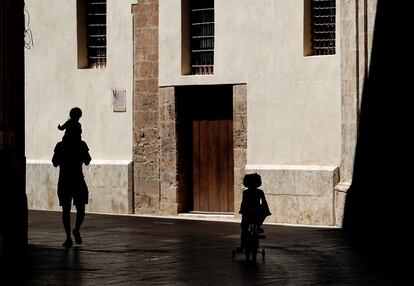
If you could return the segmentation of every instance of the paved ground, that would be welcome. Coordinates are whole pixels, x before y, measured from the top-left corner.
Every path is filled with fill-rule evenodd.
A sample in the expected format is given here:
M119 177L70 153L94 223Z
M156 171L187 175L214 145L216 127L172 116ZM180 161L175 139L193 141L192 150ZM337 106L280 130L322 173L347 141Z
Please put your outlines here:
M261 242L266 251L266 261L259 259L255 264L245 262L242 256L231 259L231 251L239 242L239 225L235 223L140 217L87 214L82 233L84 244L67 250L60 245L64 239L63 229L60 223L60 212L29 211L29 251L27 269L15 276L16 282L2 285L188 285L396 285L410 285L409 281L399 281L382 271L376 270L369 261L363 258L340 229L305 228L273 225L265 225L266 239Z

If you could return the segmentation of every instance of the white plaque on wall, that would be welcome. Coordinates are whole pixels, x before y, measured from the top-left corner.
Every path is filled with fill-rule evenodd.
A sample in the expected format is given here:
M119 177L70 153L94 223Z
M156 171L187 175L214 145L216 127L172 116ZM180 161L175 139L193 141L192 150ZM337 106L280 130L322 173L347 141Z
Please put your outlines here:
M113 112L126 112L126 90L124 89L112 89L112 100Z

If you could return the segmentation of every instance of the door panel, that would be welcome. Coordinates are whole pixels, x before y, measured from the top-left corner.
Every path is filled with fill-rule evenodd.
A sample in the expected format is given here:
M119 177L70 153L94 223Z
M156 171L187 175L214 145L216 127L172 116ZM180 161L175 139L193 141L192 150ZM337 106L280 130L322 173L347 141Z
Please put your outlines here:
M198 180L200 181L199 196L200 211L209 211L209 154L209 150L208 139L209 130L208 127L208 121L203 119L200 123L200 129L199 136L200 134L199 142L200 156L198 159L200 168L200 172ZM194 159L197 160L197 158Z
M219 156L218 139L218 120L209 120L208 123L208 140L207 138L209 152L207 156L208 156L208 189L209 207L208 211L219 211L220 195L220 190L218 186L219 182L219 161L218 154Z
M194 207L194 211L223 212L233 212L233 202L233 145L232 120L224 119L211 119L207 120L194 120L192 125L193 131L193 185Z
M194 210L201 210L200 203L200 147L200 121L193 121L192 126L193 135L192 137L193 155L192 153L193 171L193 196L194 200L193 204Z
M228 174L227 178L228 178L227 184L228 196L228 211L230 212L234 212L234 148L233 143L234 145L233 138L233 121L231 120L227 120L227 139L229 140L227 145L228 153L227 151L228 157L227 155L228 167Z

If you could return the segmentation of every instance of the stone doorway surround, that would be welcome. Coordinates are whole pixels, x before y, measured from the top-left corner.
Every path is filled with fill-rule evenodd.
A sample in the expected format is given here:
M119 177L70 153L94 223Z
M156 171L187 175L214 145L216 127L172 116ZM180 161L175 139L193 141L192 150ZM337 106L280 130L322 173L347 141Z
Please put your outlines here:
M188 187L182 177L180 158L180 148L177 133L176 94L174 86L160 87L158 97L153 94L151 100L142 96L135 98L136 102L135 107L135 112L143 115L135 119L134 167L135 213L176 214L187 211L186 207L188 202ZM233 125L234 155L234 210L239 209L241 199L242 181L245 171L247 148L247 86L243 84L233 85Z

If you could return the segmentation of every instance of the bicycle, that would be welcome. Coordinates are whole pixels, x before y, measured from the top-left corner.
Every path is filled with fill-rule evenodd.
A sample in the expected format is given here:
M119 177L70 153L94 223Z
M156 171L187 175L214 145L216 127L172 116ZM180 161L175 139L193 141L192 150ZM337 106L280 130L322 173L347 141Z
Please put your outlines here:
M264 248L260 248L260 245L259 240L265 238L265 236L261 234L259 234L258 227L257 223L250 223L248 226L246 235L245 240L245 245L244 249L238 248L232 250L232 258L234 261L236 254L244 254L246 259L246 261L250 261L255 262L257 258L257 254L260 253L262 256L262 261L266 260L265 259L265 255L266 253Z

